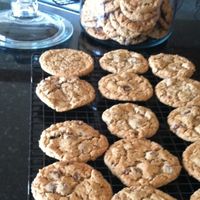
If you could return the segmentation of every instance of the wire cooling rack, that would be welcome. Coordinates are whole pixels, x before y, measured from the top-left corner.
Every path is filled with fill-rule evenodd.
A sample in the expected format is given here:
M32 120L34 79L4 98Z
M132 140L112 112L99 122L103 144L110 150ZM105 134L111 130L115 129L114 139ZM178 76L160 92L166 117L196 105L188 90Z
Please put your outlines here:
M106 135L110 144L117 140L118 138L110 134L104 122L102 121L101 116L103 111L115 104L120 103L119 101L115 101L107 100L101 96L97 88L98 80L107 73L101 69L98 64L98 58L95 58L95 70L91 75L85 78L88 81L95 87L97 97L93 103L87 106L67 112L62 113L58 113L49 108L39 100L35 93L35 89L38 82L42 79L49 76L41 70L38 60L40 55L36 54L32 56L32 71L31 92L32 96L31 101L31 121L30 144L29 167L29 177L28 200L33 200L31 193L31 184L39 169L56 161L53 159L45 155L38 147L38 141L42 131L53 123L62 122L66 120L82 120L100 131L101 133ZM159 102L155 96L146 102L136 102L137 104L145 106L151 109L157 116L160 123L160 127L158 133L150 139L162 145L165 148L178 157L181 162L182 152L190 144L180 139L174 134L170 132L166 122L167 116L171 110L171 108ZM197 189L200 188L200 183L188 175L186 171L183 168L180 175L176 180L161 188L160 189L180 200L189 200L190 195ZM102 156L93 162L89 162L95 169L99 170L112 186L114 194L125 186L114 176L111 173L105 165ZM143 75L149 79L154 87L160 80L149 72ZM196 72L196 76L200 73Z

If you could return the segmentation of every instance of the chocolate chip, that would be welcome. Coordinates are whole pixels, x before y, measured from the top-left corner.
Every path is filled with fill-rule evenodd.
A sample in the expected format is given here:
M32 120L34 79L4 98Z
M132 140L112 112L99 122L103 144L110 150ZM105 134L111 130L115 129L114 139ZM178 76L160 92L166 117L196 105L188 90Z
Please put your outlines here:
M126 175L127 175L132 171L128 168L126 169L125 169L123 173Z
M73 176L74 180L78 182L82 179L81 178L80 174L77 173L77 171Z
M123 86L122 86L124 91L130 91L131 89L131 87L127 85Z
M181 126L178 124L174 124L174 126L172 128L173 131L175 131Z
M52 136L51 135L49 139L55 139L60 137L61 135L62 134L57 134L59 135Z
M187 112L186 110L183 114L185 115L191 112L189 109Z

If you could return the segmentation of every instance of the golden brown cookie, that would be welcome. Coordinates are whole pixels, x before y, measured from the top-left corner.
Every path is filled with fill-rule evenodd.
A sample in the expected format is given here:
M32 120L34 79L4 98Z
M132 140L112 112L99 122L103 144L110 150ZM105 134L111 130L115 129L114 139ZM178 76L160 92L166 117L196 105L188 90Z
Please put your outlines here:
M142 137L148 138L153 136L156 132L158 130L159 124L158 120L155 114L149 109L145 107L134 104L129 103L125 103L123 104L119 104L115 105L108 109L103 112L102 117L103 121L107 124L108 128L112 134L116 135L121 138L144 138Z
M130 51L123 49L117 49L119 50L114 50L106 53L101 57L99 61L100 65L103 69L108 71L112 73L121 73L122 71L126 71L130 72L139 73L139 74L144 73L148 70L148 63L146 59L145 59L143 55L136 52Z
M58 159L58 160L69 161L86 162L90 160L94 160L105 152L109 145L108 141L107 141L106 137L101 134L96 130L87 124L82 121L74 120L72 121L67 121L60 123L53 124L42 132L39 142L39 145L43 152L44 152L49 156Z
M170 54L158 53L160 54L150 56L148 60L149 61L149 65L152 70L152 73L161 78L188 78L192 76L195 71L195 67L193 63L186 58L178 55Z
M112 145L110 147L105 154L104 159L105 164L106 164L113 174L117 176L126 186L135 186L139 185L143 186L148 185L152 186L156 188L167 184L177 178L180 172L181 168L178 158L171 154L171 153L164 149L158 144L149 140L141 139L137 139L127 140L123 139L116 142Z
M200 189L199 189L193 193L190 198L190 200L199 200L200 198Z
M55 110L58 112L62 112L77 108L88 104L92 102L95 98L95 91L91 84L84 80L82 80L77 77L64 77L50 76L43 80L37 85L36 89L36 93L40 100L44 102L46 105Z
M149 186L134 186L130 187L127 187L123 189L113 196L111 200L146 200L176 200L176 199L169 195L163 192L162 191Z
M83 76L88 74L93 70L94 66L94 62L92 57L86 53L82 51L71 49L52 49L54 50L50 50L46 51L40 56L39 61L42 69L48 73L52 75L61 76Z
M128 39L126 40L130 40L139 36L140 36L140 32L134 31L132 31L126 28L127 27L122 27L119 23L115 17L114 13L110 13L109 16L109 20L111 24L111 25L116 31L120 36L125 37Z
M163 28L163 27L160 23L159 21L158 21L151 31L150 30L147 34L148 37L155 39L160 39L167 35L169 31L168 29Z
M82 25L86 28L97 28L102 27L105 21L105 17L104 6L103 1L106 1L104 0L95 0L97 1L89 0L85 0L83 5L82 8L80 15L80 20Z
M183 153L183 165L186 170L187 171L189 175L193 177L199 181L200 181L200 141L195 141L197 142L193 143L187 147Z
M85 27L85 31L91 36L97 39L102 40L108 40L109 38L109 36L104 32L102 27L95 28L94 26L93 28L87 27L89 28Z
M168 30L170 27L172 23L173 19L173 9L171 3L170 5L170 0L163 0L161 7L161 17L159 18L159 22L164 29Z
M165 79L158 83L155 88L156 95L161 102L167 105L174 107L178 107L195 105L199 106L200 104L200 82L195 80L184 78L186 79L179 79L167 78L169 79Z
M83 199L92 200L99 200L99 197L101 197L101 200L110 200L112 196L112 190L110 185L103 177L100 172L94 169L90 166L84 163L76 163L78 162L70 163L61 161L52 164L43 168L39 170L39 172L32 183L32 188L31 186L33 197L37 200L62 200L60 199L75 200Z
M122 13L129 19L133 21L139 21L148 20L152 18L156 15L160 15L160 10L161 2L163 1L159 0L155 0L150 2L151 1L137 1L137 4L136 1L134 5L133 0L132 1L128 0L121 0L120 3L120 8Z
M154 10L159 8L162 2L162 0L141 0L143 1L139 0L121 0L120 4L124 4L124 6L128 9L133 12L133 11L138 9L139 10L143 11L144 12L150 12Z
M101 78L98 83L98 86L100 91L103 96L109 99L115 100L128 101L145 101L149 99L153 94L153 89L149 81L144 77L131 72L121 72L123 73L115 74L110 74Z
M167 120L171 131L184 140L191 142L196 142L194 141L200 140L200 107L198 106L184 106L186 107L181 107L177 108L170 112L170 113L168 116L168 120Z
M159 15L156 15L152 18L147 20L139 21L132 21L122 14L122 13L119 9L115 11L114 12L115 18L116 18L118 22L121 26L130 30L134 32L144 33L152 29L155 25L159 17Z
M132 35L128 33L129 30L125 28L123 31L124 33L122 33L122 29L125 27L121 28L123 27L114 28L114 27L111 23L110 18L108 18L108 19L103 27L103 30L109 38L117 42L122 45L133 45L138 44L146 40L147 38L146 36L140 35L136 37L135 35L138 35L138 32L137 32ZM125 31L126 33L127 31L127 36L125 36Z
M107 14L108 14L115 11L115 10L119 8L119 1L121 0L99 0L102 2L104 9L104 13Z

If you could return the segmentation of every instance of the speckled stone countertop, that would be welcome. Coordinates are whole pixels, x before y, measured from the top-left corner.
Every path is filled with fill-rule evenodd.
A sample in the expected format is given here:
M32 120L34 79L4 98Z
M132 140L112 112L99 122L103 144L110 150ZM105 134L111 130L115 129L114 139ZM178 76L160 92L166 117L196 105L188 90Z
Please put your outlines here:
M0 200L23 200L27 199L28 164L28 156L29 130L30 101L31 61L31 55L36 51L28 51L10 50L2 48L0 50L0 127ZM200 67L200 58L199 54L200 50L200 12L198 9L199 1L195 1L185 0L178 13L175 23L175 29L172 36L169 40L167 45L162 47L169 52L180 54L189 58L195 63L197 67ZM77 48L78 44L77 38L80 32L78 16L69 19L73 24L75 28L73 38L67 43L65 47L72 47ZM0 8L3 9L7 7L7 4L0 2ZM87 48L93 48L93 46L85 44ZM163 49L158 49L160 53ZM94 46L96 49L98 46Z

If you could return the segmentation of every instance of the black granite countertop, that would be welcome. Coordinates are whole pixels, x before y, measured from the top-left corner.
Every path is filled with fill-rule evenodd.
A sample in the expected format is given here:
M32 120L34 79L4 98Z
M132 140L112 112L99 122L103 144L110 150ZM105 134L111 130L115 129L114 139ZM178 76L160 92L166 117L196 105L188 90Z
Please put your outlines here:
M31 66L31 57L34 53L40 51L25 51L13 50L1 48L0 51L0 127L1 125L0 134L0 200L22 200L27 199L28 163L30 120L30 88L31 76L30 72ZM195 63L197 67L200 67L200 12L198 9L199 1L191 0L184 0L182 5L177 14L177 17L175 22L174 31L167 44L159 49L154 49L148 50L148 52L163 51L180 54L189 58ZM75 30L72 39L58 47L73 47L77 48L79 44L77 39L80 33L79 20L79 15L67 15L68 19L73 23ZM98 49L99 45L85 45L89 49L94 48ZM3 9L7 7L7 3L1 3L0 8ZM84 44L85 40L81 42L82 48L85 48ZM41 5L41 9L44 9L45 5ZM55 12L54 8L49 8L50 10Z

